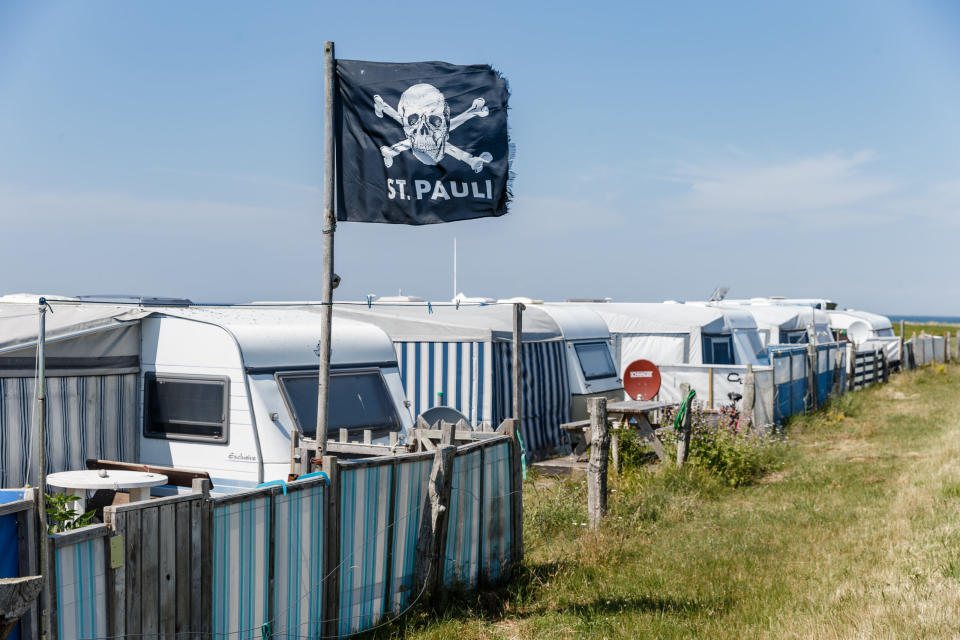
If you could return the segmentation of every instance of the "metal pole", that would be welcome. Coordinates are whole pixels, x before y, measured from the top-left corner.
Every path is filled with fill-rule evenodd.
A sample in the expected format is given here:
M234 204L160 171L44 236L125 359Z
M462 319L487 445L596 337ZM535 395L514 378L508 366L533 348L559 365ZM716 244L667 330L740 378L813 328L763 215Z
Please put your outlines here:
M46 496L46 471L47 467L45 445L45 398L46 394L45 371L45 316L48 304L42 296L39 300L39 326L37 348L38 369L37 374L37 414L36 431L38 474L38 490L37 505L40 524L39 532L40 550L40 570L43 577L43 607L40 618L41 637L46 637L48 630L52 628L47 617L53 615L51 608L51 593L49 556L47 531Z
M515 303L513 311L513 360L512 375L513 397L513 416L517 423L517 432L521 434L522 422L522 359L522 313L525 308L522 303Z
M319 345L318 394L317 426L316 430L317 456L321 457L327 454L327 442L332 319L332 307L334 264L334 235L336 227L336 220L334 212L334 118L335 68L334 43L327 41L324 47L325 66L324 83L324 120L324 215L322 231L323 245L321 332Z

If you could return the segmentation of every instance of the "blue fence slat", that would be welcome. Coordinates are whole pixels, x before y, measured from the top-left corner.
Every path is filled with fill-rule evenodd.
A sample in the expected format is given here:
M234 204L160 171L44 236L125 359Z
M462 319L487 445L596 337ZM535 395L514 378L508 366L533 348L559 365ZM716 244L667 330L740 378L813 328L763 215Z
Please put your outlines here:
M253 495L247 501L218 504L214 501L213 615L212 624L214 634L241 640L261 639L261 626L268 620L269 554L269 534L271 525L271 498L268 490Z
M54 556L56 575L58 639L63 640L75 640L83 638L97 638L106 636L106 572L103 539L98 537L55 549Z
M324 541L326 485L314 483L303 487L291 482L285 495L279 494L274 497L275 528L274 533L274 608L272 629L275 638L316 638L322 634L323 609Z
M482 451L483 464L482 475L483 489L481 545L480 560L482 577L489 582L495 582L504 576L510 561L511 529L511 480L509 460L510 445L507 441L500 444L487 447Z
M474 449L468 453L455 456L451 478L451 494L447 530L447 538L444 556L443 585L453 588L470 588L476 586L479 572L479 552L482 460L480 449Z
M355 468L344 467L340 470L341 547L339 632L344 635L358 632L376 625L386 612L386 600L388 521L393 466L391 462L375 466Z
M428 484L433 463L432 456L406 461L397 461L394 472L394 497L392 560L388 608L394 614L399 614L411 601L416 599L422 585L414 585L415 554L424 504L427 497Z

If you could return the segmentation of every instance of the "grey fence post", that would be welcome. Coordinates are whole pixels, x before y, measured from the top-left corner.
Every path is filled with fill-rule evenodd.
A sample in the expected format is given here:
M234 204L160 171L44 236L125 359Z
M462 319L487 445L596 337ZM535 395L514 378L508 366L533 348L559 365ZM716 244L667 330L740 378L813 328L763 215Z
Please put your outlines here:
M807 348L808 378L808 395L810 399L808 409L816 410L818 406L817 379L818 367L818 356L816 346L812 343L808 343Z
M341 543L340 534L340 494L341 488L339 463L336 456L325 455L322 459L323 470L327 475L329 482L326 493L326 500L324 518L324 540L325 546L323 588L323 634L328 637L339 637L340 586L339 582L340 570Z
M754 417L756 393L755 382L755 376L752 364L747 364L747 369L744 381L744 390L740 415L741 415L741 423L749 427L754 423Z
M593 529L599 528L600 522L607 509L607 466L609 450L609 435L607 422L606 399L602 397L588 399L588 410L590 415L591 433L591 449L588 470L588 514L589 526Z
M456 447L449 445L440 445L436 451L421 519L420 530L415 551L415 584L422 584L424 601L428 602L434 597L442 584L443 563L451 490L451 478Z

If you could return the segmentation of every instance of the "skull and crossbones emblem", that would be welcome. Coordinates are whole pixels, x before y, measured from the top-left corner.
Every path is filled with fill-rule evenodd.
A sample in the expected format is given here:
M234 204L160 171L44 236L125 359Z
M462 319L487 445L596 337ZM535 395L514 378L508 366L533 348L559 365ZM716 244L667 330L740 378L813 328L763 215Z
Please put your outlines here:
M378 95L374 95L374 108L376 116L382 118L385 113L399 123L403 128L406 138L390 146L382 146L380 150L386 167L392 167L394 157L409 149L422 164L435 165L446 155L466 163L478 174L482 171L484 164L492 161L492 155L487 151L475 156L449 143L449 133L473 117L485 117L490 113L483 98L477 97L466 111L451 118L449 106L443 94L433 85L422 83L410 87L402 93L396 111Z

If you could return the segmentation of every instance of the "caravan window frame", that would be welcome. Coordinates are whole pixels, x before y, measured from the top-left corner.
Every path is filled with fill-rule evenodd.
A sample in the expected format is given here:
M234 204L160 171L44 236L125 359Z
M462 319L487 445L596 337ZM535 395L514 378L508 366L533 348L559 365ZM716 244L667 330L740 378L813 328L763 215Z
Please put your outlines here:
M732 333L701 333L703 365L729 366L736 364L736 352ZM730 362L718 362L714 356L715 352L713 346L715 342L724 344L727 348Z
M605 340L574 342L572 346L582 373L586 381L598 380L617 377L617 372L616 365L610 352L609 343ZM607 371L597 374L588 375L581 354L581 347L588 348L600 348L605 356L610 367Z
M283 381L284 378L304 377L319 377L317 368L278 371L274 373L274 378L278 387L286 409L294 426L302 437L307 437L290 397L286 386ZM397 427L396 433L402 433L404 429L403 422L395 404L393 395L381 368L377 367L361 367L357 368L332 368L330 372L331 379L339 375L360 374L374 374L378 375L392 411ZM328 424L328 440L331 433L337 433L340 428L332 429ZM351 433L358 433L365 429L355 428L347 431ZM314 438L316 436L314 424Z
M149 371L144 373L143 380L143 392L142 431L145 438L225 444L229 442L230 428L230 386L231 380L229 376L218 376L172 373ZM204 426L221 425L221 436L217 436L186 434L164 431L157 431L152 429L149 386L151 380L158 380L193 383L214 384L220 384L222 393L222 420L218 422L209 422L193 420L174 420L169 424L190 424Z

